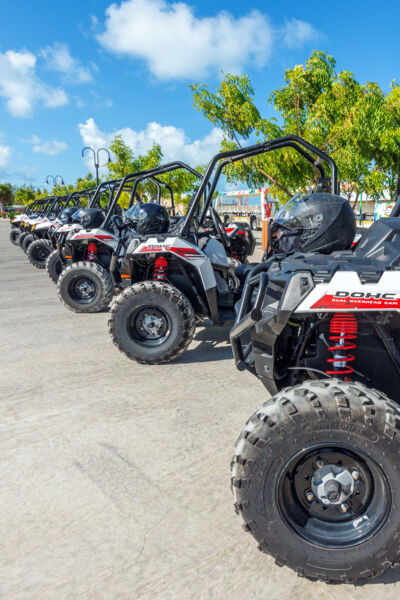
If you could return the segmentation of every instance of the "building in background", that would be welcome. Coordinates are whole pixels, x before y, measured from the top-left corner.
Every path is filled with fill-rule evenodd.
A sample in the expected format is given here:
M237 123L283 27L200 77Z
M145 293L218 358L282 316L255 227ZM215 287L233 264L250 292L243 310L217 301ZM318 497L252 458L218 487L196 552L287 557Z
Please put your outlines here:
M253 230L261 228L263 219L267 220L275 215L278 207L278 200L269 196L268 192L269 188L242 190L219 193L215 201L215 208L225 224L232 222L247 222Z

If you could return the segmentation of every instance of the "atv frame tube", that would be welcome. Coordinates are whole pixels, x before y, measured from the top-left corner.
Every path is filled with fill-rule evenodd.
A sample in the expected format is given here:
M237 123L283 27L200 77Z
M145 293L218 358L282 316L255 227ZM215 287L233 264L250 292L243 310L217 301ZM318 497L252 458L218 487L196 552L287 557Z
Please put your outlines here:
M183 236L187 235L201 199L208 185L210 186L200 220L202 222L211 203L213 194L216 188L217 182L223 168L228 164L275 150L287 147L291 147L301 154L311 164L318 169L322 177L325 178L324 171L319 161L325 161L331 167L331 189L333 194L338 194L338 190L337 167L335 162L331 157L298 136L294 135L289 135L245 148L220 153L214 156L209 165L201 183L197 191L193 202L186 215L184 223L182 224L180 234ZM302 146L320 158L315 160L300 146ZM215 166L220 162L219 164L213 177Z

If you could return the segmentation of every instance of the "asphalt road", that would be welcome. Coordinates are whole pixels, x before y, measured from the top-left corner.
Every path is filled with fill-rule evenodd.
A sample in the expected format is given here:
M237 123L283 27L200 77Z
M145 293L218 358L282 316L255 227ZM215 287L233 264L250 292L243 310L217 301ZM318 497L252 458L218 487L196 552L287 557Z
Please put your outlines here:
M106 326L107 314L77 315L63 307L47 274L32 267L22 251L8 243L9 223L0 222L0 323L1 330L0 505L0 597L9 600L123 600L209 599L328 600L394 600L400 596L400 570L396 569L362 586L336 586L307 582L258 552L254 540L242 531L240 518L234 515L229 484L229 465L235 441L248 417L267 398L264 389L252 375L235 371L225 329L199 329L195 340L179 363L151 367L141 366L124 357L111 345Z

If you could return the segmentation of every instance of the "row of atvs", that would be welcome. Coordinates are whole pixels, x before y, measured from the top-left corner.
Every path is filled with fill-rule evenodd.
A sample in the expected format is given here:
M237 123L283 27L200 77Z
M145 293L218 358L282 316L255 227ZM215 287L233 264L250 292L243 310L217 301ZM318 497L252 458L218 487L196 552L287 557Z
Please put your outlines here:
M397 395L400 383L400 195L390 218L379 220L357 240L354 215L348 201L339 196L337 170L333 159L301 138L291 135L247 148L216 154L203 177L179 161L101 184L95 189L35 201L12 222L11 241L26 251L33 266L46 269L57 286L60 299L71 310L83 313L104 310L113 300L109 314L109 329L115 345L130 358L147 365L170 361L180 355L192 340L196 326L207 320L219 325L234 320L230 336L236 368L254 374L273 396L248 421L237 442L231 469L236 512L243 516L245 529L256 538L260 550L273 556L279 566L288 565L300 575L329 582L352 582L377 575L400 562L400 409ZM292 197L269 224L268 247L262 263L256 265L247 263L256 243L247 223L224 225L211 204L221 172L227 164L284 148L292 148L311 164L320 179L312 193ZM200 179L183 218L176 214L172 190L159 176L181 168ZM155 198L150 202L139 201L143 183L154 186Z
M240 273L245 273L244 264L255 249L255 241L248 223L223 224L215 210L210 206L201 225L204 196L198 206L189 228L187 218L177 216L172 189L156 176L178 169L198 174L184 163L172 163L146 172L130 174L120 179L102 183L96 188L33 201L24 214L13 218L10 240L24 250L35 267L47 270L49 276L57 285L59 297L66 307L75 312L97 312L107 308L115 295L109 318L110 332L117 346L131 358L143 363L157 363L171 360L183 352L193 338L196 322L208 318L219 324L234 319L233 308L241 289ZM141 202L137 192L141 184L154 185L155 193L152 202ZM122 197L128 206L122 210L120 204Z

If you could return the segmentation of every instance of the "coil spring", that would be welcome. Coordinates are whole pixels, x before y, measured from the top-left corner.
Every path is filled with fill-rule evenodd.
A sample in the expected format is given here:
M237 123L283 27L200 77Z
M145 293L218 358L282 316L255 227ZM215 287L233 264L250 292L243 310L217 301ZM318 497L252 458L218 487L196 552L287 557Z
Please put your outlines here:
M157 259L155 260L153 276L153 280L162 281L164 281L166 277L167 268L168 266L168 262L166 258L161 256L162 257L157 257Z
M332 318L330 324L330 334L329 339L335 343L327 348L333 353L333 357L326 360L332 366L334 370L326 370L327 375L348 375L354 372L351 362L355 360L355 356L347 352L356 348L356 344L352 341L357 338L358 324L355 316L351 314L341 313L335 313Z
M88 244L88 248L87 259L89 261L95 261L97 257L97 247L95 243L92 242Z

